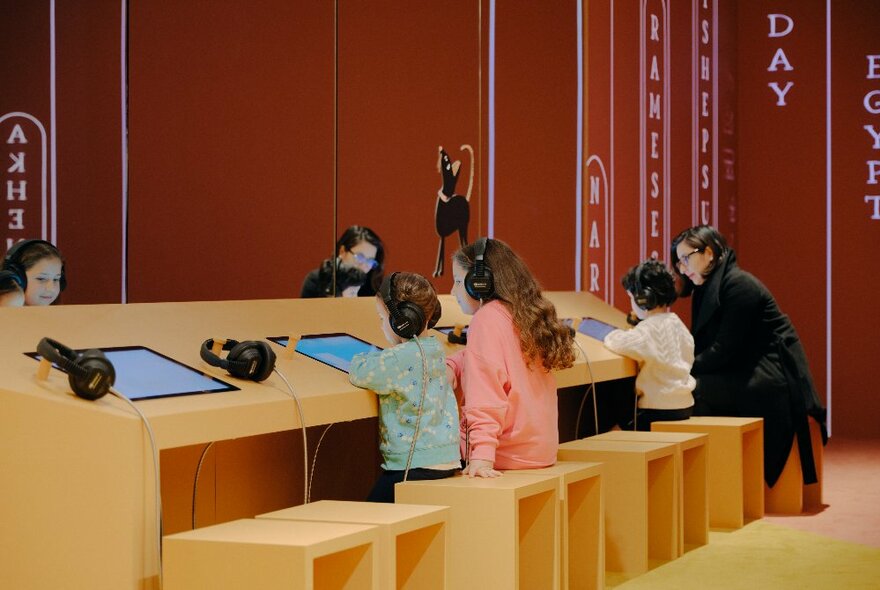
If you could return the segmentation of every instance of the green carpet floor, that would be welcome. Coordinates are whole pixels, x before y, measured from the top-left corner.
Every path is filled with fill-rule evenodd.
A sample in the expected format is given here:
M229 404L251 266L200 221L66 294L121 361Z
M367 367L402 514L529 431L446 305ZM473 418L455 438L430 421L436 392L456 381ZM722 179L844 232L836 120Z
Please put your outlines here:
M606 581L606 587L618 590L666 590L701 589L724 590L744 589L751 590L789 590L836 589L857 590L880 589L880 549L833 539L807 532L792 529L758 520L736 531L711 533L709 544L688 552L683 556L628 581L610 574Z

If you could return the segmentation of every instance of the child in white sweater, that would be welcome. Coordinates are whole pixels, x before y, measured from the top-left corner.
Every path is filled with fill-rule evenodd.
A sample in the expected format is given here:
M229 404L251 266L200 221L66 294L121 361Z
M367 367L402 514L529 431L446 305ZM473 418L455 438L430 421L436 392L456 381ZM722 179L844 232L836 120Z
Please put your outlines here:
M632 330L614 330L605 337L604 345L613 352L635 359L639 365L639 372L635 382L636 394L638 398L634 429L649 431L651 422L661 420L683 420L690 417L694 403L692 392L696 383L690 373L694 360L694 342L691 333L676 314L666 309L677 298L674 279L670 271L659 261L651 259L631 268L621 280L630 298L633 311L641 321Z

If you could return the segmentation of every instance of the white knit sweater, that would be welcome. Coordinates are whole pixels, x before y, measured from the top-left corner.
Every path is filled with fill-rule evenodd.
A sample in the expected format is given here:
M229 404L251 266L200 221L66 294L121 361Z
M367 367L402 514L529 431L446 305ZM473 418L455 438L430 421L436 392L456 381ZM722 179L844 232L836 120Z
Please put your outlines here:
M631 330L614 330L605 337L604 345L614 352L635 359L639 365L639 372L635 382L636 390L641 394L638 404L639 408L658 409L682 409L690 407L694 404L692 393L696 383L690 373L694 360L694 343L692 335L677 315L671 311L649 316Z

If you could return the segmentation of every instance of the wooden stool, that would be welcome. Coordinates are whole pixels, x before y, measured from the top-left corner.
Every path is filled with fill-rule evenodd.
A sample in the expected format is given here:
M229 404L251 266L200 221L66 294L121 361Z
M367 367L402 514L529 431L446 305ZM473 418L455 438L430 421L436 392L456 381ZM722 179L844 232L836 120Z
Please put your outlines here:
M746 521L763 517L764 511L763 476L763 420L758 418L720 417L699 416L680 421L660 421L652 423L652 431L704 433L709 435L708 457L709 503L709 527L733 529L742 527Z
M559 573L558 564L559 544L558 477L506 474L496 478L470 478L461 475L445 479L399 483L395 487L395 502L451 506L448 588L471 588L509 590L514 588L543 590L557 587Z
M378 567L375 547L379 540L378 527L351 524L304 522L264 519L244 519L167 536L164 541L164 590L239 590L243 588L257 588L261 590L320 589L358 590L378 587Z
M379 576L379 589L441 590L446 588L446 553L448 549L448 522L450 511L449 507L324 500L264 514L257 517L288 520L367 524L378 526L380 542L378 546Z
M660 560L670 560L677 556L675 509L674 444L582 439L561 444L558 453L559 460L598 461L605 463L603 474L606 504L605 519L605 538L606 570L627 573L643 573Z
M676 508L677 526L676 534L679 556L688 550L704 545L708 542L709 521L708 516L707 452L708 435L699 433L652 432L635 431L609 431L590 438L598 440L625 440L647 442L674 443L676 447L674 466L676 473L675 482L678 501Z
M775 485L771 488L765 485L765 509L766 513L787 514L799 514L805 511L816 511L822 506L823 450L820 424L809 416L810 438L818 481L813 484L804 485L802 468L796 438L793 441L792 448L783 470Z
M604 502L601 476L603 469L602 463L567 462L561 461L550 467L526 470L507 470L504 474L541 475L555 475L558 479L558 493L560 500L560 583L562 589L570 588L603 590L605 586L604 575L605 564L604 547Z

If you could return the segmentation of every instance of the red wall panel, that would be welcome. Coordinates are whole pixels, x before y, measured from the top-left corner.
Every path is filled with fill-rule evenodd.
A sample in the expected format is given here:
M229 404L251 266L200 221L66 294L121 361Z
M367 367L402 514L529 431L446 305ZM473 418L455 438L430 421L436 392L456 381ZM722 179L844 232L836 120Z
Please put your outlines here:
M333 223L334 61L333 3L292 3L281 0L246 4L228 1L169 3L150 1L132 3L130 21L130 216L129 236L130 300L139 301L280 297L297 296L304 274L333 252L336 231Z
M41 238L56 242L67 261L68 288L58 301L65 303L90 303L119 301L121 289L122 257L120 242L121 201L120 196L121 175L120 2L106 0L86 4L56 1L54 17L48 1L7 3L0 21L0 78L4 91L0 97L0 117L17 112L25 115L7 117L0 125L5 151L2 178L6 207L0 236L4 250L9 242L27 238ZM19 123L27 143L6 143ZM13 182L13 200L9 200L7 181ZM27 183L24 191L19 191L21 179Z
M469 204L470 218L467 238L472 241L481 234L480 115L480 9L477 1L468 0L440 3L408 3L403 11L399 2L387 0L367 3L341 2L339 13L339 162L338 233L351 224L368 225L382 237L386 247L386 270L409 270L431 277L436 267L440 238L435 229L435 211L442 180L437 168L438 146L442 145L452 159L462 161L456 193L466 197L472 165L476 166ZM460 246L457 233L445 238L444 275L433 281L440 292L448 292L451 287L450 255ZM475 164L468 153L459 149L464 143L472 146L477 156Z
M723 118L735 108L732 63L719 49L732 45L734 27L723 20L714 2L679 3L595 0L586 5L587 145L583 184L585 226L582 287L626 310L630 305L618 281L628 268L652 254L666 261L671 238L706 214L705 222L720 225L723 232L734 227L736 178L724 174L715 154L727 153L735 157L733 117ZM675 310L688 320L689 311L686 303L677 305ZM725 128L718 119L729 121Z
M823 392L825 333L823 318L825 307L825 130L823 125L825 108L825 64L823 2L819 0L799 1L742 3L738 10L739 108L739 262L769 287L783 310L790 315L803 341L817 385ZM784 14L792 20L793 28L790 33L778 37L787 27L783 17L768 18L772 14Z
M575 286L575 258L577 151L577 70L578 64L577 3L573 1L546 3L519 1L497 2L495 24L495 119L494 236L507 242L522 256L545 289L570 290Z
M872 196L880 195L880 141L874 138L880 131L880 14L876 1L833 2L831 14L831 196L831 271L830 280L832 300L832 412L836 433L855 436L877 436L880 407L872 372L880 352L876 329L876 308L870 295L880 290L877 255L880 250L880 216Z

